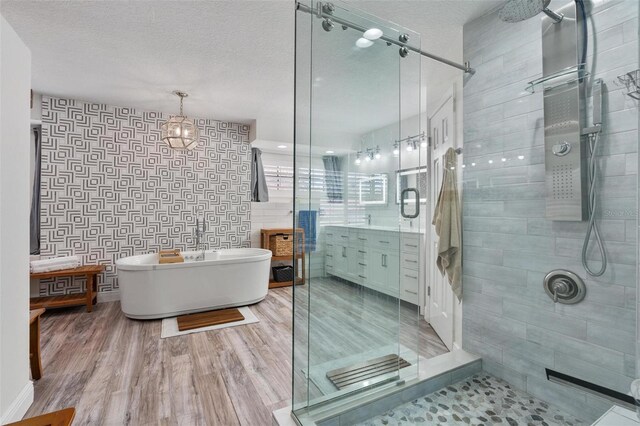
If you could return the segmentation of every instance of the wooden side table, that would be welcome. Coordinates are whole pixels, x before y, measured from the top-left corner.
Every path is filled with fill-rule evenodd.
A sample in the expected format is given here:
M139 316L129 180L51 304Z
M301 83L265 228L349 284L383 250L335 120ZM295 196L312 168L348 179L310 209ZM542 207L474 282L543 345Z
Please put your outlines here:
M45 311L44 307L39 309L31 310L29 323L30 331L30 363L31 373L33 380L39 380L42 376L42 370L40 346L40 317Z
M41 279L62 277L69 276L86 276L86 291L83 293L78 293L56 296L34 297L30 299L30 309L47 308L56 308L81 305L86 304L87 312L92 312L93 305L97 300L97 275L105 270L105 265L87 265L80 267L49 272L31 273L30 276L33 279Z
M295 230L296 240L294 240L294 249L295 261L297 262L301 259L301 277L299 278L294 277L293 281L278 282L274 280L269 280L269 288L277 288L301 284L304 284L306 275L305 268L305 255L304 232L303 228L296 228ZM271 236L279 234L285 234L294 235L294 230L291 228L263 228L261 231L261 248L269 250L270 238ZM272 261L290 261L294 260L294 255L289 255L287 256L272 256Z

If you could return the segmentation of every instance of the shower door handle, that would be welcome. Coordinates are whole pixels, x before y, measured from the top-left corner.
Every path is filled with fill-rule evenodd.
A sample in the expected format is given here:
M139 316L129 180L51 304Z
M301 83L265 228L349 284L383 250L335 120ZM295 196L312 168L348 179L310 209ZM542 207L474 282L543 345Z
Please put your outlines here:
M405 188L401 193L401 213L402 217L409 219L413 219L418 217L420 213L420 198L419 191L415 188ZM405 195L411 192L413 192L415 196L415 214L407 214L405 211L406 200Z

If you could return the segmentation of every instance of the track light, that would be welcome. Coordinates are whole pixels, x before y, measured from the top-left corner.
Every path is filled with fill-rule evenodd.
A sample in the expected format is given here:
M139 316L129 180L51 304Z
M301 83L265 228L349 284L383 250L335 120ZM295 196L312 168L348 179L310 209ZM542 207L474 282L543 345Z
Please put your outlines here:
M366 48L371 46L375 43L374 42L363 37L364 38L359 38L355 43L357 47L362 48Z
M377 28L371 28L369 29L363 33L363 37L368 40L372 40L371 41L379 39L383 35L383 31Z

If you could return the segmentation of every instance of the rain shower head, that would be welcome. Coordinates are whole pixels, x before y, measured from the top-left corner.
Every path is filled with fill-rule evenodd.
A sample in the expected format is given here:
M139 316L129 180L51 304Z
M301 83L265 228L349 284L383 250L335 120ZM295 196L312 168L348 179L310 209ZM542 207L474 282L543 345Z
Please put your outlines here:
M563 19L563 16L547 8L551 0L508 0L499 12L500 19L506 22L513 23L519 22L533 17L542 12L546 14L557 23Z

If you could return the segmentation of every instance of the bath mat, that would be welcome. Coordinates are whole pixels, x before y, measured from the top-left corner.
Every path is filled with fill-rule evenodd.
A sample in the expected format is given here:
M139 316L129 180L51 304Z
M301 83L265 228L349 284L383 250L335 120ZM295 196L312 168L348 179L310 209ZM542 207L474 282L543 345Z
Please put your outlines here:
M256 323L260 321L251 310L249 307L241 307L237 308L244 318L242 321L232 322L205 327L182 331L179 332L177 318L175 317L162 319L162 325L161 338L167 338L189 334L210 331L224 328Z
M364 360L372 359L395 353L399 353L401 357L414 367L412 368L403 368L398 371L401 378L410 378L417 373L418 356L416 352L401 344L391 344L353 354L345 357L332 359L325 362L314 363L310 369L302 368L302 374L310 380L322 395L327 395L334 394L337 390L335 385L327 376L327 372L342 368L346 368Z
M376 379L389 373L393 373L402 368L412 365L404 359L396 354L389 354L384 356L357 363L349 366L329 371L326 374L327 378L335 385L338 390L354 385L360 385L365 381L371 383L376 381Z
M194 329L240 321L244 320L244 317L237 308L231 308L183 315L177 317L178 329L180 331L190 330Z

